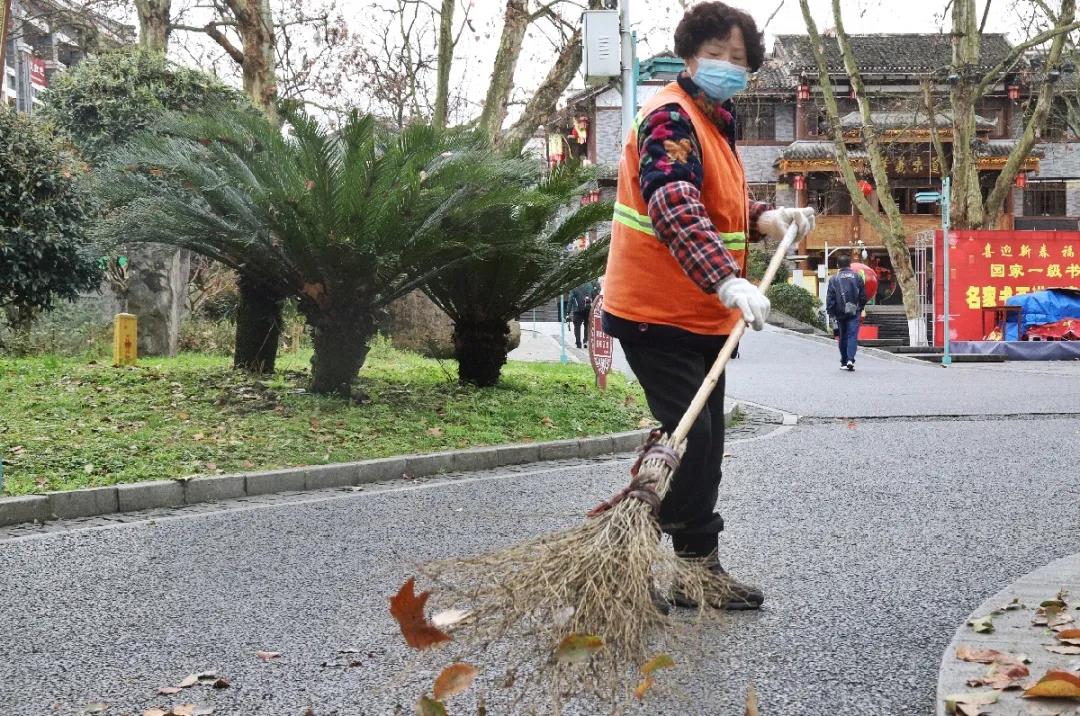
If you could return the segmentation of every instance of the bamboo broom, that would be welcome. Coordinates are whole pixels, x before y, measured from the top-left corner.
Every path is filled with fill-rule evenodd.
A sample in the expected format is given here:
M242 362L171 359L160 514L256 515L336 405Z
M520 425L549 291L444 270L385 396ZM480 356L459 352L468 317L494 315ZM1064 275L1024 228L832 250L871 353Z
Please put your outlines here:
M422 571L437 583L436 600L467 608L468 618L453 631L481 650L501 641L513 649L515 660L527 673L523 681L547 683L542 691L557 698L565 695L598 697L611 702L626 701L629 680L641 678L637 670L667 631L676 621L657 606L656 597L675 584L686 597L700 605L699 615L718 611L729 591L727 577L710 572L703 562L681 559L663 546L656 514L685 451L687 434L706 404L747 326L741 320L726 340L711 370L671 436L654 434L644 447L628 487L593 510L583 524L480 556L441 561L425 565ZM759 287L767 291L798 232L794 222L774 253Z

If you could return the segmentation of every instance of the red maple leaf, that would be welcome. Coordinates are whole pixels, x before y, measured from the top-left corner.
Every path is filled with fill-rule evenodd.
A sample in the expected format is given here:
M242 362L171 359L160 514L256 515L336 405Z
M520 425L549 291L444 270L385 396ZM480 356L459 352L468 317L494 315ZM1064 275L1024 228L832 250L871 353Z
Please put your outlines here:
M415 578L410 578L402 586L398 593L390 599L390 612L397 622L408 645L418 650L424 650L451 640L450 636L432 625L425 617L424 608L431 593L427 591L415 595L414 588Z

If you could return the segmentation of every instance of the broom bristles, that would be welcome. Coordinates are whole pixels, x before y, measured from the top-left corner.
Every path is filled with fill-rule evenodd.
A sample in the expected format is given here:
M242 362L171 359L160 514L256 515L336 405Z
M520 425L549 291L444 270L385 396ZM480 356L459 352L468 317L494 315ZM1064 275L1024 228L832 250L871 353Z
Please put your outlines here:
M629 694L628 682L641 676L636 670L675 622L659 610L653 598L667 596L674 587L701 606L699 614L722 602L727 594L727 582L705 568L704 563L681 559L663 545L658 525L649 504L629 497L580 525L483 555L433 562L422 570L443 588L436 593L438 601L452 600L455 607L470 610L469 623L461 637L479 647L505 640L533 639L538 658L532 680L547 680L557 687L548 693L559 693L573 681L573 693ZM571 669L548 658L564 636L575 633L600 636L606 644L585 669ZM645 458L635 481L652 486L661 499L670 487L673 470L667 461ZM668 436L658 443L683 454L686 442L676 446Z

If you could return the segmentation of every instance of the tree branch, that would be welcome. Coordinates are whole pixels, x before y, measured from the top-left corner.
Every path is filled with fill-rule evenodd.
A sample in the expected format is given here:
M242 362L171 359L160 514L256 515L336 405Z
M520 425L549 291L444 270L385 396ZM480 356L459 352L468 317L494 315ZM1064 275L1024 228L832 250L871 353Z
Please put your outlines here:
M996 82L1002 73L1012 66L1023 54L1026 50L1062 36L1080 28L1080 22L1073 21L1065 25L1058 25L1028 40L1013 47L1007 56L985 74L975 89L974 94L980 97L984 95L990 85Z

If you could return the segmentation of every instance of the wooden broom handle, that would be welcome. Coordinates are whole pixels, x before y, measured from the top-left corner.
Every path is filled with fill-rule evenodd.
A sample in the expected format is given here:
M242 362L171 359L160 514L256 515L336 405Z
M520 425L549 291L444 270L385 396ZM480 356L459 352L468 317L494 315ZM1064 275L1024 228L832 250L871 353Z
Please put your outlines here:
M676 445L685 440L691 428L703 410L729 360L746 329L745 321L740 320L727 338L716 360L673 434L674 441ZM789 248L797 238L798 228L795 221L792 221L782 241L774 253L759 285L760 290L764 293L768 290Z

